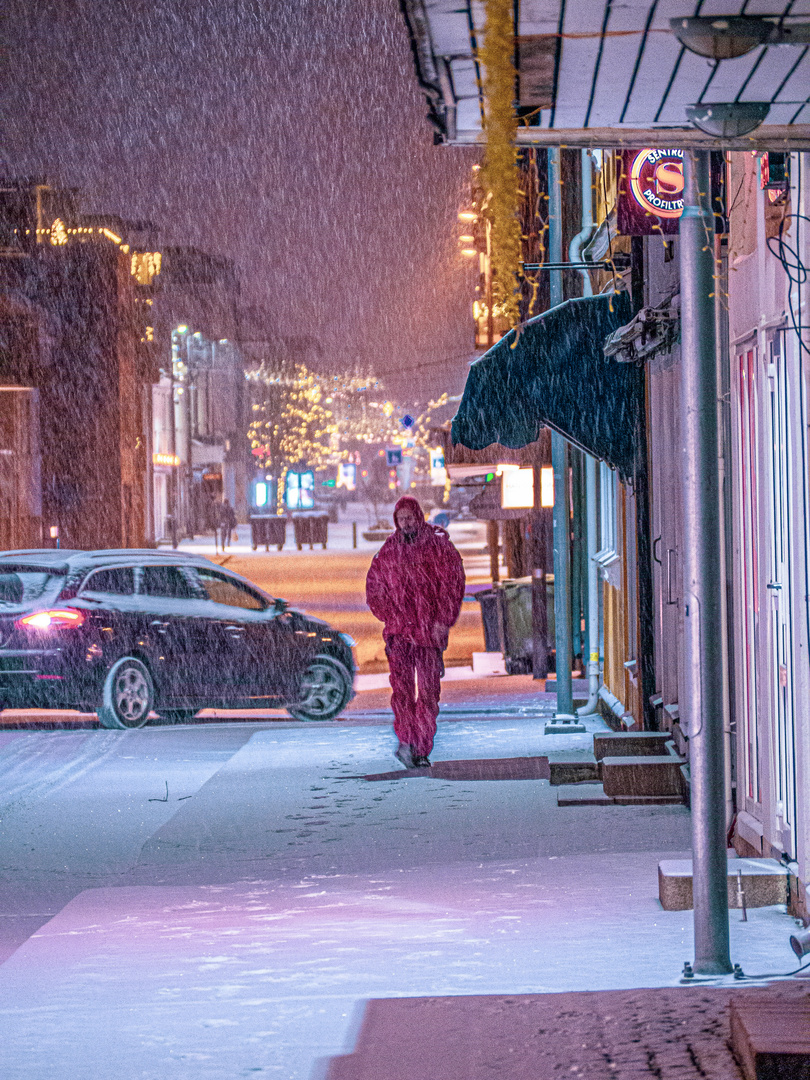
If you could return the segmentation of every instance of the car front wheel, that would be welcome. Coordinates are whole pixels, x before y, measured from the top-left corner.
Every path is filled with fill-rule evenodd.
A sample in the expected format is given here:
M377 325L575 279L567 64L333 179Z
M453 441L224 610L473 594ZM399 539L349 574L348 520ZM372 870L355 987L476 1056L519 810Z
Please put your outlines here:
M134 657L123 657L113 664L106 677L103 692L103 704L98 713L99 721L103 727L114 729L130 729L141 728L146 724L154 702L154 685L150 673L143 663Z
M334 657L326 655L318 655L310 664L301 681L298 701L287 706L287 712L295 719L305 721L325 721L333 719L344 709L352 695L352 676L346 666Z

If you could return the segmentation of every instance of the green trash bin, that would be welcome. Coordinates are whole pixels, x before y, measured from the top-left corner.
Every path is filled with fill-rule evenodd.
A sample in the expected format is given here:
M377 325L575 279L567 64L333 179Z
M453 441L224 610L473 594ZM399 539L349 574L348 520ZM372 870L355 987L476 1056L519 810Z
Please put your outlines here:
M507 674L526 674L532 672L533 662L532 586L532 578L528 576L517 579L508 579L503 582L501 588L504 634L505 639L504 658Z
M503 652L503 624L501 587L496 583L493 587L486 589L480 589L475 592L475 599L480 605L486 652Z

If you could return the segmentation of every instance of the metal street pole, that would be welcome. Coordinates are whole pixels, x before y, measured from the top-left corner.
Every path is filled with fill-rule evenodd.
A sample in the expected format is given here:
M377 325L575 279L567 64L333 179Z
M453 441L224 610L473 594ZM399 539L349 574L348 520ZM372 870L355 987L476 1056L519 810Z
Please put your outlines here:
M174 357L172 353L170 365L170 423L169 427L170 441L170 450L172 462L169 480L170 532L172 548L177 550L178 544L177 520L179 511L179 470L177 454L177 427L175 393L176 389L176 383L174 365Z
M186 368L184 393L185 397L184 409L185 417L185 442L184 451L186 460L185 465L185 486L186 534L190 539L194 539L195 531L193 462L193 417L192 384L191 333L186 334Z
M554 477L553 537L556 659L557 716L573 717L571 633L570 558L570 510L569 445L562 436L552 430L551 436ZM548 188L549 202L548 261L560 265L563 259L562 238L561 155L560 148L549 148L548 153ZM550 292L550 304L551 308L563 302L562 270L549 270Z
M534 508L531 520L532 619L533 643L532 670L534 680L546 679L548 674L548 625L546 572L547 574L547 543L546 520L547 512L542 506L541 489L542 466L535 464L533 468L534 492Z
M710 155L708 151L687 151L684 156L685 174L684 208L679 227L681 285L683 496L684 683L688 708L692 812L695 973L726 973L732 970L729 954L723 707L724 687L721 525L722 519L719 479L718 391L714 283L714 225L710 194Z

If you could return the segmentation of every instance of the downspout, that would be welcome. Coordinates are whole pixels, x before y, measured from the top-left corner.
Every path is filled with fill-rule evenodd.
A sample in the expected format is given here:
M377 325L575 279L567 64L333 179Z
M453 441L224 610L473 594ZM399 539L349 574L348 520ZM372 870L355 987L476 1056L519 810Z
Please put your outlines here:
M594 229L592 201L592 158L589 150L581 150L581 230L572 239L569 245L569 261L573 263L582 262L582 249L592 237ZM579 269L583 283L583 296L593 296L589 269Z
M587 672L589 697L585 704L576 710L578 716L590 715L596 712L601 678L599 639L599 584L598 569L594 559L598 549L597 532L597 491L596 460L591 454L585 454L586 476L586 534L588 577L587 589L588 603L587 631L589 656ZM582 248L593 236L592 179L592 159L589 150L583 150L581 158L581 196L582 200L581 219L582 229L572 240L569 247L569 258L571 262L582 262ZM589 271L582 268L583 296L593 296Z
M570 510L569 444L564 437L551 429L552 463L554 474L554 501L552 521L554 559L557 719L574 719L572 687L570 557ZM561 265L563 252L562 239L561 153L559 147L549 147L548 152L548 256L550 261ZM562 270L552 270L549 277L550 307L555 307L564 301Z

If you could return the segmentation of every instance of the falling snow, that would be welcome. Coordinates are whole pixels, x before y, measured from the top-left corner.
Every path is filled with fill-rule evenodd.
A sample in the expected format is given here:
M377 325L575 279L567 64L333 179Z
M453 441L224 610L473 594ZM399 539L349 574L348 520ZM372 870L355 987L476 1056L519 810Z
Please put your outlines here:
M454 227L457 209L465 201L475 150L435 149L397 0L298 0L294 3L140 0L102 6L83 0L12 0L6 10L3 72L6 127L1 168L12 175L43 175L82 192L85 209L155 222L162 244L187 244L237 260L245 302L258 306L280 334L315 334L331 362L344 369L372 363L377 374L417 370L426 394L445 387L445 374L471 356L470 280L459 259Z

